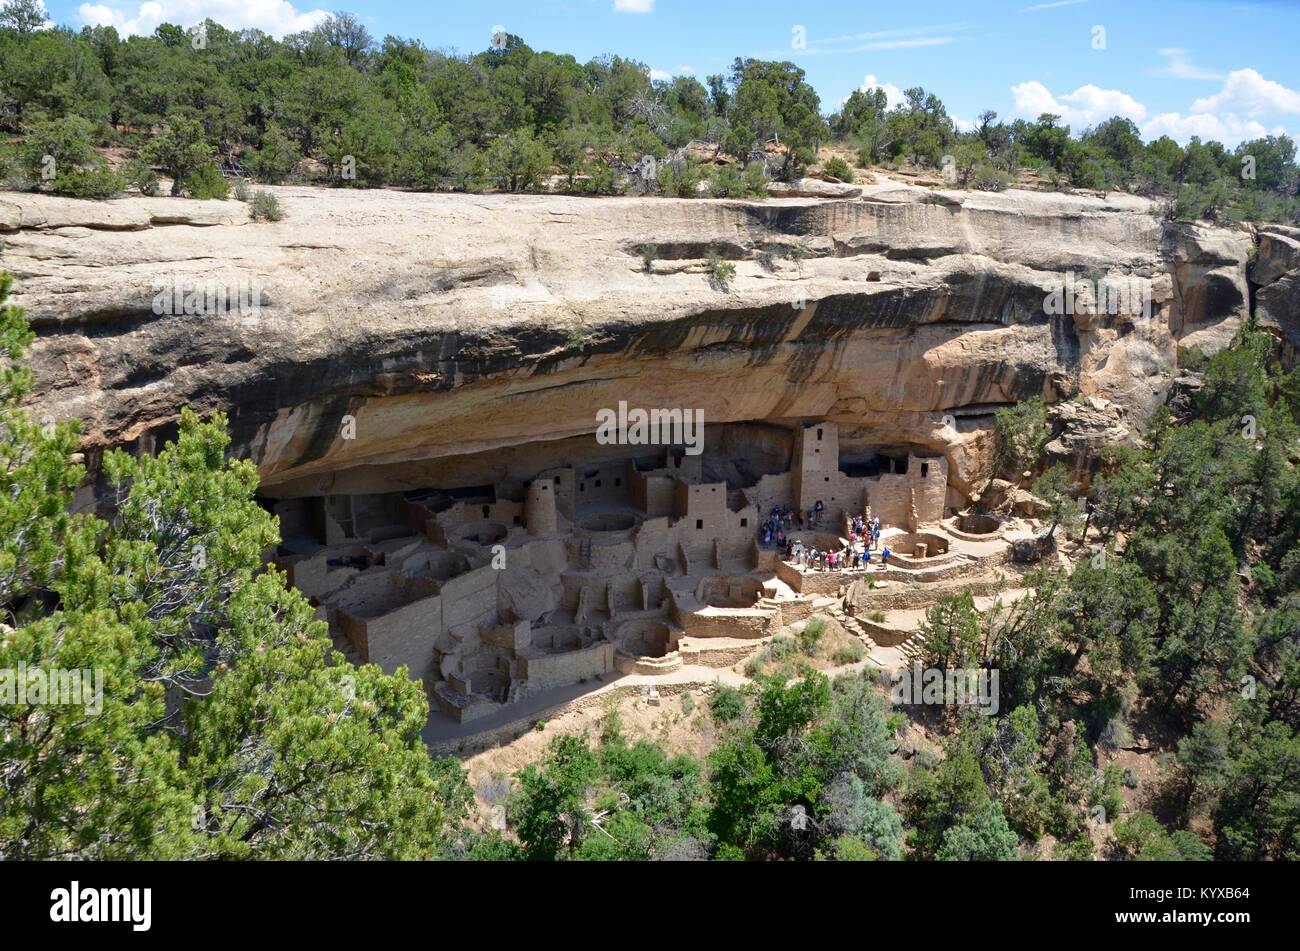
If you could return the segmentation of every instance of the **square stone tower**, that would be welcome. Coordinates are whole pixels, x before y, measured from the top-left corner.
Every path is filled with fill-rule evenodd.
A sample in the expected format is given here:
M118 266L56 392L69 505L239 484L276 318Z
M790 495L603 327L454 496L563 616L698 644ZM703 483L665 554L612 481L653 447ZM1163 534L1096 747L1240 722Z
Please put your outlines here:
M800 510L807 511L820 499L829 506L827 486L839 483L839 457L838 428L835 423L823 421L804 425L796 430L791 471L791 481L792 493Z

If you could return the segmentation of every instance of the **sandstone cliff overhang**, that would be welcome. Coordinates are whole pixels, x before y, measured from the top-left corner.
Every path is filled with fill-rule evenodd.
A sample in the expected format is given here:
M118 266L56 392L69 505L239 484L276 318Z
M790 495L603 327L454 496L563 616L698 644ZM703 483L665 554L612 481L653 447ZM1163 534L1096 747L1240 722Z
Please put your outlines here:
M0 192L1 265L17 275L15 298L40 334L32 355L40 384L32 405L38 418L79 418L90 461L107 448L169 434L182 406L230 412L237 446L257 460L266 493L290 495L317 491L323 478L337 491L371 491L404 467L526 443L591 434L597 409L618 404L702 408L709 423L830 419L890 441L942 451L955 487L966 490L980 474L993 409L1037 394L1056 402L1079 394L1111 401L1133 425L1164 399L1181 339L1193 339L1207 351L1228 342L1249 306L1245 271L1251 237L1236 230L1161 223L1149 202L1132 196L934 191L883 179L850 198L780 198L763 201L437 194L286 187L274 189L286 213L279 223L253 223L241 203L138 197L100 203ZM1150 314L1048 314L1044 296L1068 275L1086 282L1109 276L1137 281L1151 301ZM257 294L256 313L157 312L159 294L215 286ZM709 253L731 260L737 275L723 286L705 268ZM341 417L356 419L357 439L339 439Z

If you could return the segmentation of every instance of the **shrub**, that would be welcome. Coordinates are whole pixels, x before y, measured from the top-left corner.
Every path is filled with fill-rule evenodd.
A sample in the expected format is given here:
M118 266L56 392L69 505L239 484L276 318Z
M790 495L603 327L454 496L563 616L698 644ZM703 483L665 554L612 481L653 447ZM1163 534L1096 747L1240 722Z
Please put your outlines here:
M1195 346L1178 348L1178 366L1193 372L1197 372L1203 370L1208 360L1204 352Z
M274 194L266 191L258 191L253 194L250 204L250 215L253 220L264 220L272 222L279 221L283 216L281 208L277 198Z
M552 155L549 149L526 130L508 133L493 142L488 154L488 164L493 178L500 189L513 192L535 190L541 187L543 176L552 164Z
M1058 841L1053 849L1052 856L1055 861L1093 861L1095 857L1093 843L1090 837L1085 834L1081 834L1072 839Z
M1212 857L1210 849L1189 830L1177 830L1171 835L1150 813L1138 812L1116 823L1114 827L1112 846L1117 856L1122 860L1153 861L1209 861Z
M236 181L233 190L233 196L235 200L247 203L252 196L247 181L241 178Z
M770 662L780 662L794 655L799 649L799 642L788 636L779 635L772 638L767 647L752 657L747 663L745 668L747 675L753 676L759 672L764 665Z
M835 651L832 658L837 665L845 665L861 661L865 655L865 649L861 642L855 639Z
M210 161L191 172L185 181L185 187L190 198L199 200L206 199L227 199L230 189L229 184L214 162Z
M792 261L798 263L812 254L812 250L807 241L801 240L797 240L794 242L785 246L782 252L783 256Z
M30 191L35 189L35 182L26 174L21 156L21 151L13 146L0 141L0 186L8 190L19 191Z
M815 656L826 629L825 619L817 617L809 620L799 634L800 647L807 656Z
M1033 469L1051 434L1051 430L1047 420L1046 408L1041 398L1035 397L995 411L994 429L995 443L995 462L998 471L1014 481L1018 480L1024 471Z
M592 194L599 195L613 195L622 194L626 187L626 181L620 173L603 161L596 161L591 164L589 175L586 184L586 190Z
M257 178L264 182L277 183L283 181L291 176L300 158L296 143L285 134L277 123L268 123L262 138L261 147L251 154L251 167Z
M653 265L658 253L658 246L653 244L641 246L640 252L644 271L648 272L652 270Z
M30 178L37 181L55 181L62 174L94 164L97 158L92 142L94 127L90 121L80 116L72 115L64 118L34 123L26 128L22 155L25 170ZM55 178L48 177L51 172Z
M127 185L135 187L141 194L150 197L156 196L159 191L159 177L152 167L146 162L139 158L134 158L125 163L122 169L122 175Z
M715 171L710 183L710 194L714 197L766 197L767 176L762 162L752 161L742 171L735 165L722 166Z
M623 720L615 699L610 698L605 701L604 716L601 723L601 741L606 744L622 742Z
M471 143L464 143L451 157L447 179L449 187L454 191L477 193L483 191L489 184L487 161L481 151Z
M745 193L750 197L763 197L767 195L766 188L768 177L764 163L760 161L752 161L746 166L743 178L744 179Z
M59 174L50 184L50 192L68 197L100 200L110 198L124 191L125 184L121 176L105 165L100 165L87 169L79 169Z
M697 166L689 163L669 163L658 171L658 183L661 194L667 197L693 198L699 196L699 186L704 179L703 174Z
M731 282L735 278L736 272L735 265L723 258L715 252L710 252L707 257L705 267L710 277L711 282L716 284L722 290L728 290Z
M152 165L162 167L173 179L171 194L178 197L188 187L192 197L217 197L205 191L216 186L211 174L218 173L212 159L212 150L205 140L202 126L196 119L181 117L175 119L141 151L141 158ZM206 194L196 195L190 179L201 172L204 178L199 186ZM223 191L219 197L226 197Z
M726 685L718 684L709 701L709 707L712 718L717 723L721 724L733 721L740 717L745 709L744 694L742 690Z
M740 173L734 165L725 165L715 171L709 183L710 195L715 198L740 197L745 193L745 184Z
M987 164L982 164L975 169L972 176L972 183L975 189L997 192L1004 190L1010 185L1012 180L1011 176L1007 173Z
M21 158L21 172L35 185L55 194L84 199L105 199L120 193L126 187L122 177L110 169L93 148L94 125L80 116L72 115L61 119L39 122L27 128Z
M832 156L822 166L823 175L843 182L852 183L855 177L853 171L845 161L838 156Z

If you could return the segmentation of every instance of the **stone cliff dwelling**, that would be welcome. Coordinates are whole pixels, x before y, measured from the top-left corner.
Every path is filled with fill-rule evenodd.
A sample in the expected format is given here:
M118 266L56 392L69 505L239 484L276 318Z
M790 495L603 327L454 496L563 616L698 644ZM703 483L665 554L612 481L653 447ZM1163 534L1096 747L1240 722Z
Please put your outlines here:
M960 583L993 598L1006 549L1019 529L967 510L987 476L995 410L1035 396L1052 405L1062 429L1047 451L1070 460L1139 430L1173 390L1180 349L1211 353L1230 342L1259 294L1259 316L1296 338L1293 250L1281 231L1254 244L1236 228L1165 221L1139 196L936 190L878 175L831 198L791 195L760 202L446 194L277 186L285 219L249 228L243 205L143 197L126 202L85 202L34 193L9 193L0 214L6 257L23 276L14 299L36 328L34 418L80 419L82 450L93 474L111 447L150 449L174 435L178 407L229 413L233 454L256 462L262 498L279 514L284 540L276 555L352 659L406 670L427 685L435 717L474 721L524 696L540 710L547 691L616 673L673 677L734 666L817 611L844 614L880 669L896 663L929 598ZM805 510L820 500L825 514L803 540L823 550L837 547L847 513L880 515L894 556L883 574L801 572L760 543L760 524L774 504ZM703 456L595 442L592 412L630 398L645 407L690 405L708 420ZM257 321L229 314L159 318L148 287L173 281L179 267L190 283L258 283L269 293ZM1138 283L1150 314L1061 314L1044 309L1045 295L1065 274L1095 272ZM705 279L706 252L725 248L737 275L725 293ZM80 504L97 505L97 478L81 491ZM343 415L355 421L357 438L338 438Z
M686 455L662 446L619 461L580 462L546 469L519 483L282 500L276 504L285 539L277 560L357 658L423 679L440 709L462 722L485 716L528 694L617 672L667 672L710 653L725 658L811 613L816 599L842 588L854 575L807 572L779 560L776 549L762 546L758 528L774 505L807 511L822 503L822 516L795 535L823 549L837 547L848 516L872 513L891 529L897 570L923 570L933 578L954 560L947 537L929 532L949 511L948 463L941 455L841 453L839 428L832 422L811 422L766 432L767 463L786 446L787 469L752 476L762 460Z

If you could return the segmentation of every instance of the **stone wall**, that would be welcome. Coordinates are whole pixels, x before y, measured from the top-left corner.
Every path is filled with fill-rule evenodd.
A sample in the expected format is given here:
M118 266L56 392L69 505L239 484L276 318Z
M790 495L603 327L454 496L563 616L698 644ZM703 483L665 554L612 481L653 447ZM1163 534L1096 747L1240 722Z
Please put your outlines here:
M449 630L495 625L497 621L497 571L490 566L485 566L450 580L443 585L441 593L444 605L443 628Z
M565 685L614 671L614 643L603 641L586 648L556 653L543 653L527 652L520 655L518 663L521 676L526 679L530 690L542 690Z
M631 488L626 477L627 465L625 461L595 465L582 465L577 468L575 475L577 482L575 501L575 513L579 518L585 507L614 502L628 502L631 497Z
M358 651L369 662L377 664L387 673L393 673L404 664L412 678L423 679L432 672L434 657L434 643L442 632L443 599L438 595L414 601L376 618L365 621L365 650L358 644Z

